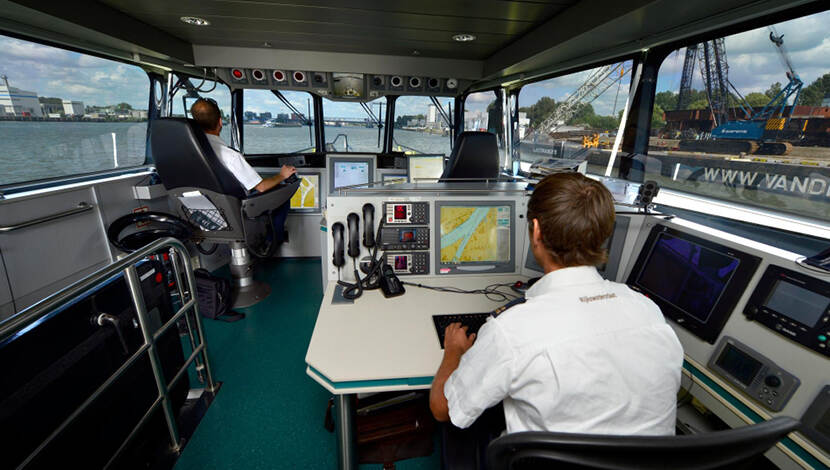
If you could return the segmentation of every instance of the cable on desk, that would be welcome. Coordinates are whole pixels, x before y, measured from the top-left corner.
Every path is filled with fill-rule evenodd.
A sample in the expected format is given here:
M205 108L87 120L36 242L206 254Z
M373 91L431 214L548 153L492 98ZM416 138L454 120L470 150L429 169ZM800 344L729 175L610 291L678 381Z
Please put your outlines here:
M477 289L467 290L450 286L444 287L427 285L405 281L400 281L405 285L442 292L465 294L478 294L483 295L493 302L508 302L522 297L512 293L497 290L502 287L510 287L513 283L498 283L489 285L482 289Z

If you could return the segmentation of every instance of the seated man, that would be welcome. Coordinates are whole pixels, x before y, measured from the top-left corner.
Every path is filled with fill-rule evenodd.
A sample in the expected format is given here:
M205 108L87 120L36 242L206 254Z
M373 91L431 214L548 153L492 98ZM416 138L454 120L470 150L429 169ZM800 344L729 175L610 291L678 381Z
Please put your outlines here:
M264 179L250 166L241 153L227 146L219 136L222 128L221 114L218 106L215 101L199 98L191 107L190 112L192 117L204 131L212 148L225 167L233 174L244 188L248 191L266 192L296 173L294 166L285 165L281 167L280 173ZM278 208L273 211L274 229L277 243L282 243L284 236L284 225L291 201L287 201Z
M622 284L602 279L595 267L606 260L603 243L613 232L615 213L612 196L602 184L575 172L548 175L536 187L528 203L527 216L532 253L545 273L526 293L527 302L514 306L484 324L477 335L466 335L466 328L456 323L446 328L444 357L431 388L430 406L437 421L450 421L459 428L467 428L489 408L502 402L506 432L541 431L619 435L672 435L675 429L676 397L680 382L683 352L676 335L652 301Z

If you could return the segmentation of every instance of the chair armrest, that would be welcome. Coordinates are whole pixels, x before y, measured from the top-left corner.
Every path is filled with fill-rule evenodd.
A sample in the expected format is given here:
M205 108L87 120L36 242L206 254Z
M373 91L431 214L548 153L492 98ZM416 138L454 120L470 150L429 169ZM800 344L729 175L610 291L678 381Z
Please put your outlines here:
M298 181L290 184L280 185L264 193L255 195L242 200L242 212L245 217L250 218L254 218L269 210L277 208L290 199L299 187L300 182Z

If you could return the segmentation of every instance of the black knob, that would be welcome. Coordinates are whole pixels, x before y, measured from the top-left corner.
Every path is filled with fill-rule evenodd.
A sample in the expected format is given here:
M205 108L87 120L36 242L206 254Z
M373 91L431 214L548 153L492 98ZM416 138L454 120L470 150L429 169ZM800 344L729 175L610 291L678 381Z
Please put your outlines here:
M770 387L779 387L781 384L781 379L778 377L773 375L769 375L767 376L766 376L764 381L765 385L769 386Z
M759 310L757 306L751 305L752 306L748 306L745 312L746 315L748 319L752 320L757 315Z

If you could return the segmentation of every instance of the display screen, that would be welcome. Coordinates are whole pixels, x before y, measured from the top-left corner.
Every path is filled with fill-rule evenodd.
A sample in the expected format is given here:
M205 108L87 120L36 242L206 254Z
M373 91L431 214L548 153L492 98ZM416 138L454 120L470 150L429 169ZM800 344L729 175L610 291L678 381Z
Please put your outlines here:
M762 366L762 363L745 354L731 344L727 344L716 362L716 364L726 371L742 384L748 387Z
M662 232L656 239L649 257L637 277L636 284L703 323L707 322L714 308L732 277L738 268L740 260L728 254L716 251L688 240Z
M407 206L405 205L395 205L394 208L394 216L395 220L405 220L407 217Z
M440 208L440 263L445 264L452 264L498 262L508 262L511 258L511 206L504 205L456 206L443 204Z
M334 188L338 188L369 183L370 169L370 164L366 162L334 161Z
M394 269L397 271L406 271L408 268L408 257L405 255L396 255L394 258Z
M290 200L290 209L317 209L320 207L319 196L319 184L320 174L307 174L305 175L298 175L301 181L299 187Z
M444 155L437 155L435 156L412 156L408 157L408 164L409 178L410 182L417 182L418 179L423 179L436 180L440 178L444 170Z
M827 309L830 300L823 295L783 280L777 280L765 303L765 307L810 327L815 325Z
M413 229L414 230L401 230L399 233L399 241L402 242L412 242L416 241L416 235L417 231Z

